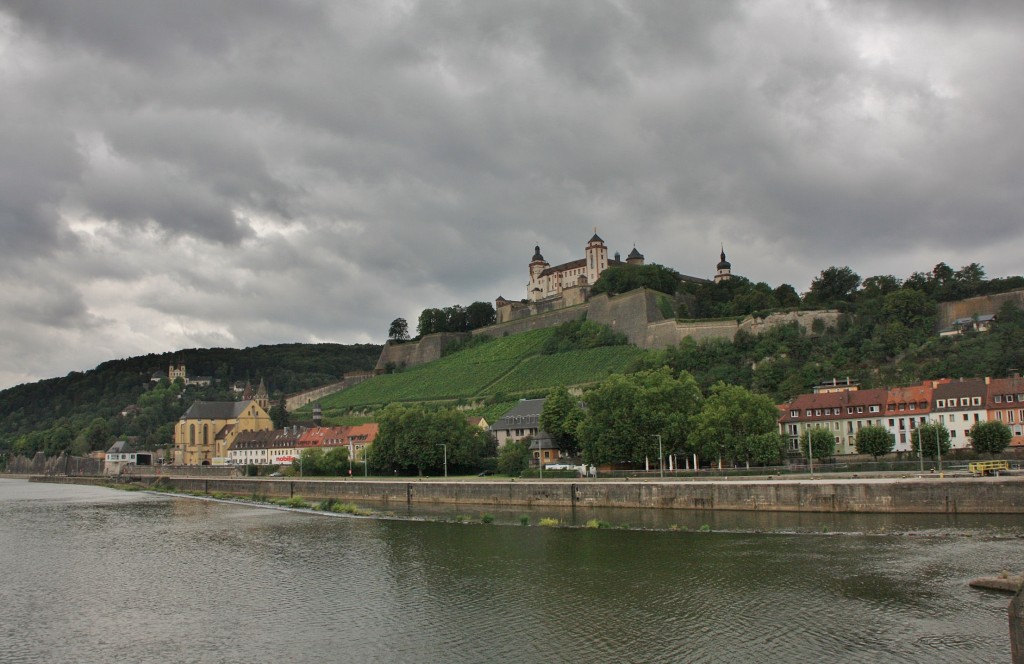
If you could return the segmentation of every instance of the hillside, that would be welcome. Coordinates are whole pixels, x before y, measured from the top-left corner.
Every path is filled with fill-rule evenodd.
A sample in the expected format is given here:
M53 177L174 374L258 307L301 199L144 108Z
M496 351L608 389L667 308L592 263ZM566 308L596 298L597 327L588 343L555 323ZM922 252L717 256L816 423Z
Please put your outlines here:
M272 396L299 391L336 381L347 371L371 370L382 348L376 345L304 344L262 345L245 349L188 349L171 353L153 354L106 362L87 372L73 372L65 376L17 386L0 392L0 453L15 451L30 454L40 449L52 454L71 449L80 453L104 448L113 437L125 435L138 436L152 446L163 446L170 442L170 427L195 399L235 399L229 387L237 381L265 382ZM208 387L159 386L149 379L156 370L166 373L171 361L185 364L189 375L213 376L214 384ZM135 414L121 418L120 413L130 404L139 407Z
M552 354L543 354L544 346L557 332L552 328L495 339L452 354L431 363L413 367L401 372L375 377L348 390L325 397L320 402L326 419L337 418L354 409L374 408L390 402L413 401L450 401L493 400L540 394L557 385L579 385L599 381L610 373L622 372L644 355L644 351L632 346L622 345L573 350Z

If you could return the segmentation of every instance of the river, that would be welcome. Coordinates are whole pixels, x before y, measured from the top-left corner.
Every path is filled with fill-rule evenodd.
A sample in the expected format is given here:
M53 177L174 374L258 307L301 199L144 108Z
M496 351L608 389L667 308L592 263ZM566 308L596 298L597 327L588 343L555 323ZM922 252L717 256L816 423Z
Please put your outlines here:
M402 518L337 517L95 487L39 484L0 478L0 662L325 662L1009 662L1005 595L969 589L966 582L974 576L1022 568L1024 524L1017 518L886 517L846 519L832 515L789 517L765 526L746 515L605 513L609 520L678 530L554 528L536 526L541 512L500 513L491 524L480 523L478 511L462 507L467 523L424 520L425 511ZM712 532L692 527L702 518ZM519 514L529 517L531 526L518 525ZM552 514L568 523L572 515Z

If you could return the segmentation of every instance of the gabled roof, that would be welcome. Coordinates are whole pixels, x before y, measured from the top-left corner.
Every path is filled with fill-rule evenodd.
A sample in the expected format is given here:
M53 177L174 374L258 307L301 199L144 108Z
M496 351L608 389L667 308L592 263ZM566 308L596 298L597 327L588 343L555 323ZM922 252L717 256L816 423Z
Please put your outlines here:
M539 419L546 399L522 399L518 404L508 411L494 424L490 427L491 431L525 428L539 427Z
M960 379L937 385L933 392L933 397L936 401L943 400L947 404L940 410L953 410L960 409L959 399L969 397L986 397L986 383L984 379Z
M180 419L184 420L193 419L236 419L242 415L249 406L252 401L234 401L224 402L202 401L195 401L186 411Z

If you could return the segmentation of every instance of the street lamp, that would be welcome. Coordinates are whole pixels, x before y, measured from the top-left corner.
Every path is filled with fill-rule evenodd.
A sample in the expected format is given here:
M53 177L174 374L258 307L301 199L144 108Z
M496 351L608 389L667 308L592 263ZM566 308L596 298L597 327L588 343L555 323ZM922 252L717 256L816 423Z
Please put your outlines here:
M938 424L936 424L935 429L936 446L937 454L938 468L940 475L942 471L941 449Z
M664 479L664 469L662 447L662 436L659 434L654 434L651 436L657 438L659 447L659 477Z
M923 461L923 446L920 427L917 428L918 440L919 453L920 467L920 471L923 475L924 470Z
M434 446L439 446L443 448L444 460L444 477L447 478L447 448L446 444L437 444Z

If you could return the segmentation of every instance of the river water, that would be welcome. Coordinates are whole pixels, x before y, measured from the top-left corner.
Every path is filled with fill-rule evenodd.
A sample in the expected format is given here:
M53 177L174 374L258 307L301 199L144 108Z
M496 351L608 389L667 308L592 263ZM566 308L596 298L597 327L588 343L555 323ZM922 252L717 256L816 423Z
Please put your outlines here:
M767 527L742 515L658 514L658 528L674 518L677 531L537 527L540 511L498 515L494 523L481 524L472 508L454 508L475 522L459 523L403 518L332 517L227 503L70 485L48 485L3 478L0 491L0 661L9 662L649 662L1009 662L1005 595L969 589L966 582L974 576L1024 567L1024 526L1019 518L839 518L831 516L774 521ZM714 517L712 532L699 532L680 521ZM655 517L619 512L610 516L649 526ZM530 518L531 526L517 525L521 513Z

